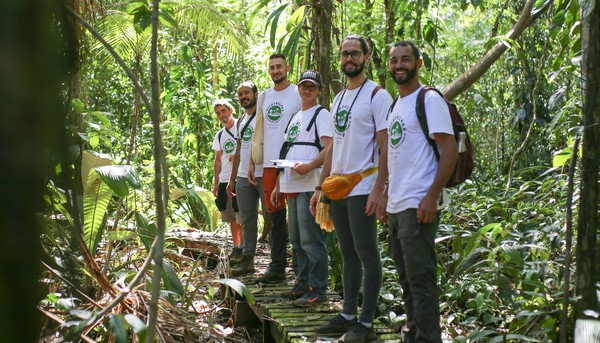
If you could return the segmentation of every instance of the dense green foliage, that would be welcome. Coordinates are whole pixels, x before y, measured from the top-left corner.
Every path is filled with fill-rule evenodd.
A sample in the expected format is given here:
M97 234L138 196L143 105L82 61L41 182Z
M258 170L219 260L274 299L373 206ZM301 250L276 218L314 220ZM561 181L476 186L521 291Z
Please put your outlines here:
M561 0L551 3L537 1L534 10L545 11L516 41L504 38L523 8L523 2L482 1L370 0L333 2L330 60L332 97L340 84L336 52L345 34L356 33L370 37L374 50L368 74L395 95L395 85L387 73L387 47L396 40L413 39L422 49L424 64L420 81L443 89L482 57L498 41L511 46L474 85L454 100L467 122L475 149L476 169L472 179L452 192L452 205L444 212L438 250L444 335L457 342L517 340L522 341L557 340L561 306L567 184L566 168L572 143L578 133L581 113L579 1ZM210 146L219 124L213 114L212 102L219 98L230 98L240 113L234 90L242 80L251 79L262 89L269 86L266 64L269 53L283 51L293 65L290 77L293 83L302 69L315 68L313 41L320 28L312 25L318 1L299 1L171 0L162 2L159 59L161 82L162 124L171 188L183 190L185 197L169 203L168 227L191 225L212 231L210 201L197 195L196 188L212 189L214 154ZM79 250L74 233L80 227L92 256L102 247L102 270L111 284L126 285L146 249L132 253L123 247L141 244L149 250L153 233L153 139L151 122L128 77L88 32L82 36L81 75L81 90L65 90L65 103L72 104L72 119L81 116L84 124L67 128L74 141L72 163L79 164L78 151L89 150L109 155L115 165L132 165L126 175L103 178L90 176L85 196L69 193L78 177L67 173L70 168L61 165L47 187L47 230L42 239L47 253L69 278L95 294L92 278L84 274ZM87 8L85 14L138 76L144 88L149 90L150 2L139 0L127 3L105 1L102 10ZM400 288L387 252L385 224L379 232L386 271L379 309L380 318L396 329L403 323ZM163 278L171 301L189 304L203 285L195 283L190 272L176 272L177 267L166 270ZM140 338L145 333L134 317L114 317L95 333L100 337L129 326ZM56 285L49 285L48 307L76 310L79 294L57 296ZM119 180L128 192L118 192L110 180ZM123 183L130 176L140 183ZM84 204L80 213L75 206L79 200ZM76 100L68 97L73 93L81 95ZM89 319L80 313L79 322Z

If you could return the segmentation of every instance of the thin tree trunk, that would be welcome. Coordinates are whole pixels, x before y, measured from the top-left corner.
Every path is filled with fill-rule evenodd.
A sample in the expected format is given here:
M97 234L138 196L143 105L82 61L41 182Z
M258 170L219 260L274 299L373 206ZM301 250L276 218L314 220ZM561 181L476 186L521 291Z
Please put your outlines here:
M584 22L584 30L588 30L588 42L586 56L585 93L583 115L583 127L581 176L577 244L576 265L577 282L576 289L579 299L577 303L577 319L591 318L584 313L589 310L600 313L596 284L600 281L600 267L598 233L600 226L600 185L599 180L600 156L600 62L596 56L600 56L600 4L596 2L595 7L587 18L582 18ZM584 1L581 6L589 5L590 1Z
M166 226L166 212L168 185L167 181L168 177L168 173L163 143L160 128L161 117L159 69L157 56L158 44L159 6L160 0L153 0L152 22L151 61L151 78L152 96L151 117L153 125L154 133L155 183L156 219L157 223L156 248L154 252L154 272L152 280L152 297L150 302L146 341L149 343L154 342L154 338L156 331L156 327L161 286L161 277L163 268L164 245Z
M568 343L569 302L570 294L571 263L572 259L572 239L573 235L572 228L572 213L573 197L574 177L577 161L580 137L578 135L575 140L571 157L569 172L567 193L566 216L565 248L564 267L564 280L563 287L562 312L560 328L560 343Z
M372 68L369 68L373 79L377 78L379 83L381 87L385 88L386 80L386 73L381 73L377 72L382 69L382 59L379 51L370 37L372 33L373 27L370 20L366 20L365 25L366 38L371 48L371 59L376 70L373 72ZM365 8L365 18L372 18L372 10L374 1L364 0Z

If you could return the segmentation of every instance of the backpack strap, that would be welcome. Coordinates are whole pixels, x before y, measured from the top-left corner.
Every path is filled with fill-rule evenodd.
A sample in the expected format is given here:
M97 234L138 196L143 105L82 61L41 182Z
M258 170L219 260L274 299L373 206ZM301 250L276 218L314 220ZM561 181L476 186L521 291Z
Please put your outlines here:
M219 143L219 145L222 144L220 143L223 131L223 129L220 129L217 135L217 139Z
M374 97L380 89L381 89L383 88L379 85L377 85L373 90L371 94L371 103Z
M316 109L315 113L313 116L306 129L308 133L314 124L315 126L315 140L314 144L320 152L322 149L321 145L319 144L320 138L318 132L318 128L315 124L317 117L321 110L325 109L323 108L325 107L321 106L320 107Z
M429 144L433 150L437 160L439 161L440 156L435 141L429 136L429 132L426 114L424 98L427 91L432 90L437 91L443 98L443 95L436 89L428 86L424 86L419 92L417 96L416 106L416 110L417 118Z

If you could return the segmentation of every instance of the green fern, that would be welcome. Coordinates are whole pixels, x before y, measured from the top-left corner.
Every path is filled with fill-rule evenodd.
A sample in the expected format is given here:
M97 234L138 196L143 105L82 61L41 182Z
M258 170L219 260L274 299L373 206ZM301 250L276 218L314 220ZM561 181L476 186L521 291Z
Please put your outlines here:
M103 181L94 168L90 172L83 200L84 241L92 256L95 255L97 246L104 231L107 215L107 209L113 194L114 194L110 187Z

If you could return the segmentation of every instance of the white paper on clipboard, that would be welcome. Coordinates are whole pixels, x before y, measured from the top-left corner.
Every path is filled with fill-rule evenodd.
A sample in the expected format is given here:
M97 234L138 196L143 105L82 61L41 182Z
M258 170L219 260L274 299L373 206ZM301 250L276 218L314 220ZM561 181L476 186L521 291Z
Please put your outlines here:
M295 167L297 163L305 163L310 161L296 160L291 160L277 159L275 160L269 160L272 162L279 168L291 168Z

